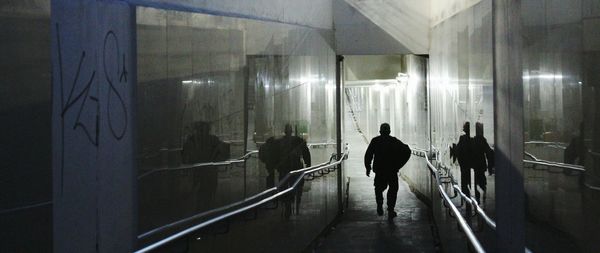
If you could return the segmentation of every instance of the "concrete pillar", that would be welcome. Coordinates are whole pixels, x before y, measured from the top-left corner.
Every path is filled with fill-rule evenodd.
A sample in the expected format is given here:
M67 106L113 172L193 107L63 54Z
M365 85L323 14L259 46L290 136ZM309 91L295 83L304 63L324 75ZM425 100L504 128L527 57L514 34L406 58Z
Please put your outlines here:
M86 0L79 1L55 0L51 4L52 48L52 83L53 199L53 230L54 252L130 252L134 249L136 229L136 203L135 192L136 186L134 134L135 114L134 98L136 81L135 33L136 29L135 9L123 2Z
M497 232L496 252L523 252L525 247L525 222L523 164L523 93L521 43L521 13L519 0L494 0L493 4L494 54L494 110L496 173L495 189L496 193L496 214Z

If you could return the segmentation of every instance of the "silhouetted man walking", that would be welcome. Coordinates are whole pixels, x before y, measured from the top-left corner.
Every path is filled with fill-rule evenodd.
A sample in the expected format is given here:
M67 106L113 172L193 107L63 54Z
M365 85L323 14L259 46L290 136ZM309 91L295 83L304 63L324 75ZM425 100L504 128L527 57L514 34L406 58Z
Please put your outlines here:
M277 140L280 150L281 160L278 166L279 177L281 181L290 171L298 170L303 168L303 162L306 167L311 167L311 155L305 140L297 136L292 136L292 126L286 123L284 132L285 134L281 139ZM300 212L299 206L301 198L303 185L303 181L301 181L300 185L295 195L296 207L296 213ZM291 200L285 202L284 213L285 218L289 218L291 214Z
M409 147L396 138L390 135L390 125L384 122L380 127L380 135L372 139L365 154L364 162L366 169L366 175L370 176L371 169L376 174L374 182L375 190L375 194L377 205L377 212L379 216L383 216L383 191L389 186L387 196L388 218L392 219L398 215L394 210L397 196L398 186L398 172L406 163L410 157L411 152ZM373 170L371 167L371 163L374 157Z
M222 141L216 136L210 133L210 122L197 121L193 125L193 133L188 137L183 145L182 154L182 164L189 164L202 163L209 162L224 161L230 158L230 145ZM216 166L209 166L201 170L193 170L193 193L198 195L194 197L196 202L195 211L205 211L210 209L215 200L218 186L218 170Z
M475 126L476 134L472 141L472 166L474 170L475 174L475 187L474 187L476 202L481 203L480 193L478 187L483 191L483 197L484 203L486 198L487 184L487 180L485 175L485 171L488 170L489 174L492 175L494 166L494 151L492 150L483 134L483 124L478 122L477 122Z
M274 173L277 167L280 162L281 157L280 153L279 140L274 137L269 137L264 144L261 145L259 149L259 160L265 163L268 174L266 178L266 188L270 188L274 187ZM280 174L280 180L284 176Z
M289 172L295 170L302 169L303 167L302 160L307 167L311 167L311 156L305 140L300 137L296 136L292 136L292 126L286 123L284 131L285 135L279 140L278 139L281 155L281 163L278 169L280 174L280 180L284 176Z
M461 175L461 190L466 196L470 197L471 175L471 170L473 162L473 150L472 139L470 136L470 124L467 120L463 125L463 130L464 134L459 137L459 141L456 145L455 157L458 161L460 169ZM466 210L469 215L471 212L471 206L467 204Z

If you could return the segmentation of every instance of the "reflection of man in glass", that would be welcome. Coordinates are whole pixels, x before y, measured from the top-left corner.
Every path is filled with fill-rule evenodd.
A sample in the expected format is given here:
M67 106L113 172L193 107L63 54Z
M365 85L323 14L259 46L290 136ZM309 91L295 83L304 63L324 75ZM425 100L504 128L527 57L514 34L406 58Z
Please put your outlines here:
M274 186L274 172L278 165L280 161L280 157L279 153L280 153L279 141L275 137L271 137L266 140L266 142L260 146L259 151L259 159L265 164L268 174L266 178L266 187L270 188Z
M383 216L383 191L389 186L387 194L387 199L388 217L391 221L397 215L394 210L397 196L397 192L399 188L398 181L398 172L410 158L411 152L409 147L396 138L390 135L390 124L384 123L380 127L380 135L372 139L368 147L364 157L364 162L366 169L366 175L370 176L371 168L375 174L374 184L377 207L377 212L379 216ZM373 166L370 165L374 158Z
M486 168L491 176L494 172L493 173L494 161L494 151L490 147L486 139L483 134L483 124L478 122L476 124L476 132L475 136L472 141L473 147L473 157L472 164L475 174L475 197L478 203L480 203L480 193L478 187L483 191L483 196L484 202L486 198L487 180L485 174Z
M279 140L281 156L281 161L278 167L279 177L280 179L284 177L289 171L297 170L303 168L302 159L307 168L311 166L311 156L305 140L300 137L296 136L292 136L292 126L286 123L284 132L286 134Z
M214 135L210 134L210 123L199 121L193 124L193 133L186 140L183 146L182 155L182 162L185 164L191 164L221 161L229 159L229 145L221 141ZM209 210L216 194L217 187L218 173L217 167L213 166L204 166L191 169L193 174L193 193L196 194L195 200L198 204L196 211Z
M584 166L585 164L585 159L587 152L587 148L584 141L584 124L585 123L581 122L580 127L580 131L579 135L572 138L569 144L566 148L564 152L564 163L579 165Z
M459 137L459 141L456 146L456 155L460 167L461 177L461 190L465 195L470 197L471 176L472 160L472 140L470 136L470 124L468 121L463 124L463 130L464 134ZM467 211L470 212L470 205L467 205Z
M182 155L182 160L184 164L189 164L209 162L228 160L229 156L229 148L227 144L219 140L217 136L210 134L210 122L197 121L192 125L193 132L186 140L183 146Z
M301 158L306 166L307 167L311 167L311 156L305 140L297 136L292 136L292 126L289 124L285 124L285 134L282 138L278 140L281 157L280 162L277 168L279 173L279 180L283 179L289 172L303 168ZM301 197L303 184L300 184L295 196L296 204L296 212L299 212L299 205ZM291 214L291 200L287 200L284 207L284 215L287 219Z

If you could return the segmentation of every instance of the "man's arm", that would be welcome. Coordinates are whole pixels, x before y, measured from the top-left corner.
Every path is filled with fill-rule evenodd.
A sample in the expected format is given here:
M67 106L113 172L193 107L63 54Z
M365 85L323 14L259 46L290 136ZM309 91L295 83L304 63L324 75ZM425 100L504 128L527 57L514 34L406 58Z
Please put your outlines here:
M307 142L303 142L302 153L304 162L307 168L311 166L311 157L309 149L306 143Z
M487 160L488 170L489 175L493 175L494 173L495 161L495 157L494 151L489 145L486 139L484 139L485 141L485 155Z
M371 164L374 155L373 151L373 141L371 141L368 147L364 157L364 163L366 170L366 175L369 176L372 169Z

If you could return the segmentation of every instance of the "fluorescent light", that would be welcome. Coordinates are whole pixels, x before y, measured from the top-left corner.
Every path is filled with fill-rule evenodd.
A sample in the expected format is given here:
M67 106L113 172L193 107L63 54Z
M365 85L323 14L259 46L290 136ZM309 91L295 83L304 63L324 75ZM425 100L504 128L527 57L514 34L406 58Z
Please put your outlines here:
M523 76L523 79L526 80L534 79L553 80L559 80L563 79L563 75L545 74L541 74L539 75L527 75Z

